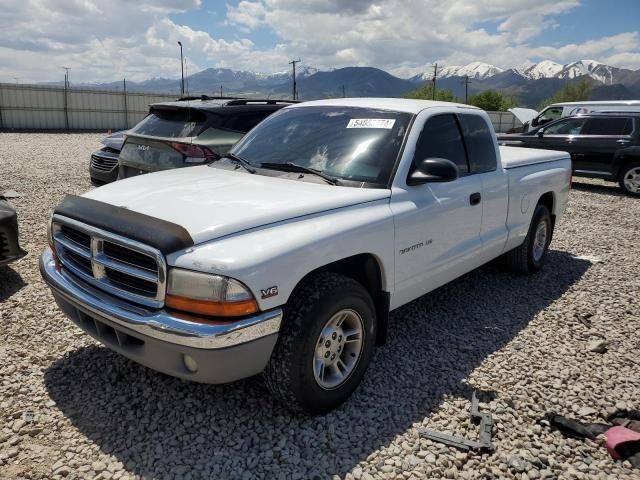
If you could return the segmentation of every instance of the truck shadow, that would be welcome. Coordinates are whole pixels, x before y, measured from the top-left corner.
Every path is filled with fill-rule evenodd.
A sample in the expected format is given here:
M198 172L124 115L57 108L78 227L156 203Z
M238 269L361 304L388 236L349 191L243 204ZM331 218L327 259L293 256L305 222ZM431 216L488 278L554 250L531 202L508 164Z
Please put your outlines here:
M0 266L0 302L3 302L9 298L23 287L26 285L20 274L8 266Z
M193 478L228 478L246 470L265 477L326 478L337 473L342 477L374 451L387 445L437 408L445 395L469 396L469 388L463 380L490 355L512 340L538 313L564 294L588 270L590 263L559 251L550 251L546 268L535 276L529 277L506 273L494 263L483 267L395 311L392 316L387 346L379 349L360 389L344 406L326 416L314 418L290 413L271 399L258 379L249 379L231 384L218 386L189 383L151 371L101 347L87 347L70 352L45 371L46 387L57 406L74 425L103 451L116 457L131 472L142 476L182 478L187 470Z

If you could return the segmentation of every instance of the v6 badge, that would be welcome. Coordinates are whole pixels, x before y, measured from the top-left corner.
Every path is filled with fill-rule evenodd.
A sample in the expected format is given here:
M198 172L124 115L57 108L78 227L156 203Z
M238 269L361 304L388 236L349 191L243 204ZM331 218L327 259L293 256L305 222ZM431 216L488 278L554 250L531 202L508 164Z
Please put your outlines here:
M272 286L265 289L261 289L261 298L264 299L279 295L278 294L278 287L276 286Z

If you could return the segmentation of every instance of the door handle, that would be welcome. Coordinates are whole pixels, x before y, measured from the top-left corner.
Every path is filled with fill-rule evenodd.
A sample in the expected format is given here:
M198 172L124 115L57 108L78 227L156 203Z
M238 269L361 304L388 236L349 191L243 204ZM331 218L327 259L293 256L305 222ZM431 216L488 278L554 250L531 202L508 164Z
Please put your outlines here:
M480 203L481 201L481 194L478 192L474 192L476 193L472 193L469 198L470 205L476 205Z
M624 145L628 144L631 141L623 139L620 139L616 141L616 143Z
M566 139L566 143L575 143L576 141L576 139L571 138L567 138L569 139Z

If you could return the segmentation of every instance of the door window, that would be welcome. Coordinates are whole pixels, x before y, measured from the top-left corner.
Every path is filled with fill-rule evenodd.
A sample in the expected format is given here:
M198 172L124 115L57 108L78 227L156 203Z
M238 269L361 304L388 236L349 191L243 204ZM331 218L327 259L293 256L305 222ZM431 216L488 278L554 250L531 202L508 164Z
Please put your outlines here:
M425 124L417 142L415 151L414 162L428 158L442 158L447 159L456 164L460 175L464 175L469 173L469 168L463 139L459 125L455 115L451 114L444 114L429 118Z
M561 118L563 110L563 107L550 107L552 108L548 108L542 112L539 116L540 119L553 120Z
M482 173L496 170L497 166L496 149L494 141L494 137L485 120L479 115L464 114L459 116L465 128L465 136L469 141L468 145L470 148L469 157L469 161L472 173Z
M563 120L561 120L544 128L544 134L556 134L575 135L580 134L586 120L585 118L570 118Z
M588 119L584 128L581 134L588 135L607 135L612 136L631 135L633 128L632 118L616 117L605 117L597 118L593 117Z

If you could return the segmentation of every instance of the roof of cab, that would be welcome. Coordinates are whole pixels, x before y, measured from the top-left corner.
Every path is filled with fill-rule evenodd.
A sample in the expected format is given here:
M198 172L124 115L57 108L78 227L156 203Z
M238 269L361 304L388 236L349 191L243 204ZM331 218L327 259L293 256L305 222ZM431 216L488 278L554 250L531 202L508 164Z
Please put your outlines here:
M286 107L287 108L301 108L317 106L353 107L372 108L412 113L416 114L427 108L437 107L464 108L478 110L478 108L468 105L450 102L395 98L361 97L363 98L341 98L322 100L308 101Z

